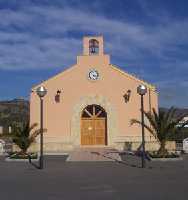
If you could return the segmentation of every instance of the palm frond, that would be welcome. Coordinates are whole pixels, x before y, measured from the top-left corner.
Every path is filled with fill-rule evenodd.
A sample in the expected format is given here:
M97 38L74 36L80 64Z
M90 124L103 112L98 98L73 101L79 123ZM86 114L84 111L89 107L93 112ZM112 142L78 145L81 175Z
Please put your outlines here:
M156 121L155 122L155 117L150 113L152 112L145 112L144 110L144 114L148 120L153 129L157 132L158 127Z
M40 135L41 131L39 128L38 130L36 130L31 134L30 135L29 140L32 142L34 142L36 137L39 135ZM47 129L43 129L43 133L47 132Z
M176 112L177 110L173 107L171 107L167 112L159 110L158 114L154 108L152 109L152 113L150 112L144 112L144 114L148 120L151 126L151 129L148 125L144 124L144 127L157 138L160 143L160 147L159 152L165 152L165 144L168 139L176 133L177 133L177 129L181 129L186 125L188 125L188 120L186 121L179 127L178 126L182 120L183 120L186 115L181 115L177 117L176 116ZM131 124L137 123L138 124L142 124L139 120L133 119L132 121L131 119Z
M164 119L166 122L170 122L168 121L172 119L173 117L174 119L175 112L176 114L177 108L176 110L173 106L168 110L169 111L165 113L165 119Z
M15 125L12 126L12 133L8 135L10 136L15 144L18 145L22 152L27 152L27 150L31 144L32 143L33 143L36 137L40 134L40 130L36 129L37 123L35 123L30 126L29 122L28 122L24 124L23 125L22 127ZM45 130L44 131L45 133Z
M29 133L30 132L38 126L38 123L35 123L31 125L29 129Z
M145 123L144 126L156 139L157 137L157 136L154 130L147 125ZM135 119L131 119L131 124L130 122L131 125L136 124L142 125L142 121L141 123L140 121Z

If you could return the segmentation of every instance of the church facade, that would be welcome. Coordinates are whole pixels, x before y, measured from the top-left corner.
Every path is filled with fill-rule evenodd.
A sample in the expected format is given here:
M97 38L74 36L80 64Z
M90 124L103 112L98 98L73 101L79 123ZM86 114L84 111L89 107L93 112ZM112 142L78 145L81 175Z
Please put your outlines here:
M47 152L60 152L72 150L76 147L88 147L104 146L122 149L127 144L135 144L139 145L141 142L141 127L138 125L131 125L130 122L132 118L140 119L141 115L140 110L140 97L137 93L137 88L140 84L144 84L147 88L147 92L144 98L144 107L145 111L151 111L153 107L158 111L158 95L154 86L140 79L121 70L110 62L110 56L104 53L104 49L103 37L83 37L83 55L77 56L77 61L75 65L68 68L57 75L32 88L30 99L30 123L36 123L40 124L40 100L35 91L37 87L44 86L47 90L47 94L44 98L44 127L47 131L44 135L44 150ZM146 149L148 144L157 141L146 131Z

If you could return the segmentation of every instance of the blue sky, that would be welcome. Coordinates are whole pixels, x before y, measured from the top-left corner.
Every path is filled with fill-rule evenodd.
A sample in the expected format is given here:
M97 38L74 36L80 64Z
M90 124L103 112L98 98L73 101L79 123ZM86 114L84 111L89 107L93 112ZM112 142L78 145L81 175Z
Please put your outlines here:
M10 99L19 97L28 98L32 86L56 74L76 62L76 56L82 53L82 37L85 35L104 35L105 43L105 52L111 55L111 63L119 66L123 69L138 76L143 79L156 85L159 92L159 98L160 106L168 107L173 105L179 107L188 107L188 11L188 0L149 0L107 0L103 1L99 0L52 0L0 0L0 96L0 100Z

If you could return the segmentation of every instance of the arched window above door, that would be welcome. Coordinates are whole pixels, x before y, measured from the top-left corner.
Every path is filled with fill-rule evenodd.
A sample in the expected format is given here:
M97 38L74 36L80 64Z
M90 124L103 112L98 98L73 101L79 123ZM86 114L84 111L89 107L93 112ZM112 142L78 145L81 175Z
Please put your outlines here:
M103 118L107 116L106 112L105 111L101 106L93 104L94 105L89 105L83 110L82 114L82 118Z

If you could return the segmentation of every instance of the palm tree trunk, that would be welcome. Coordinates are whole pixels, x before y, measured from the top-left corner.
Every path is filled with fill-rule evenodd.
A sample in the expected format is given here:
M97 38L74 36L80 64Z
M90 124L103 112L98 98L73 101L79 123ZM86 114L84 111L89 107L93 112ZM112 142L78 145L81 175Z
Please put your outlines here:
M160 142L160 147L158 151L158 153L161 157L165 157L165 156L167 153L167 151L165 147L166 147L166 140L164 140Z
M21 155L26 155L27 153L28 152L24 149L23 148L20 152Z

